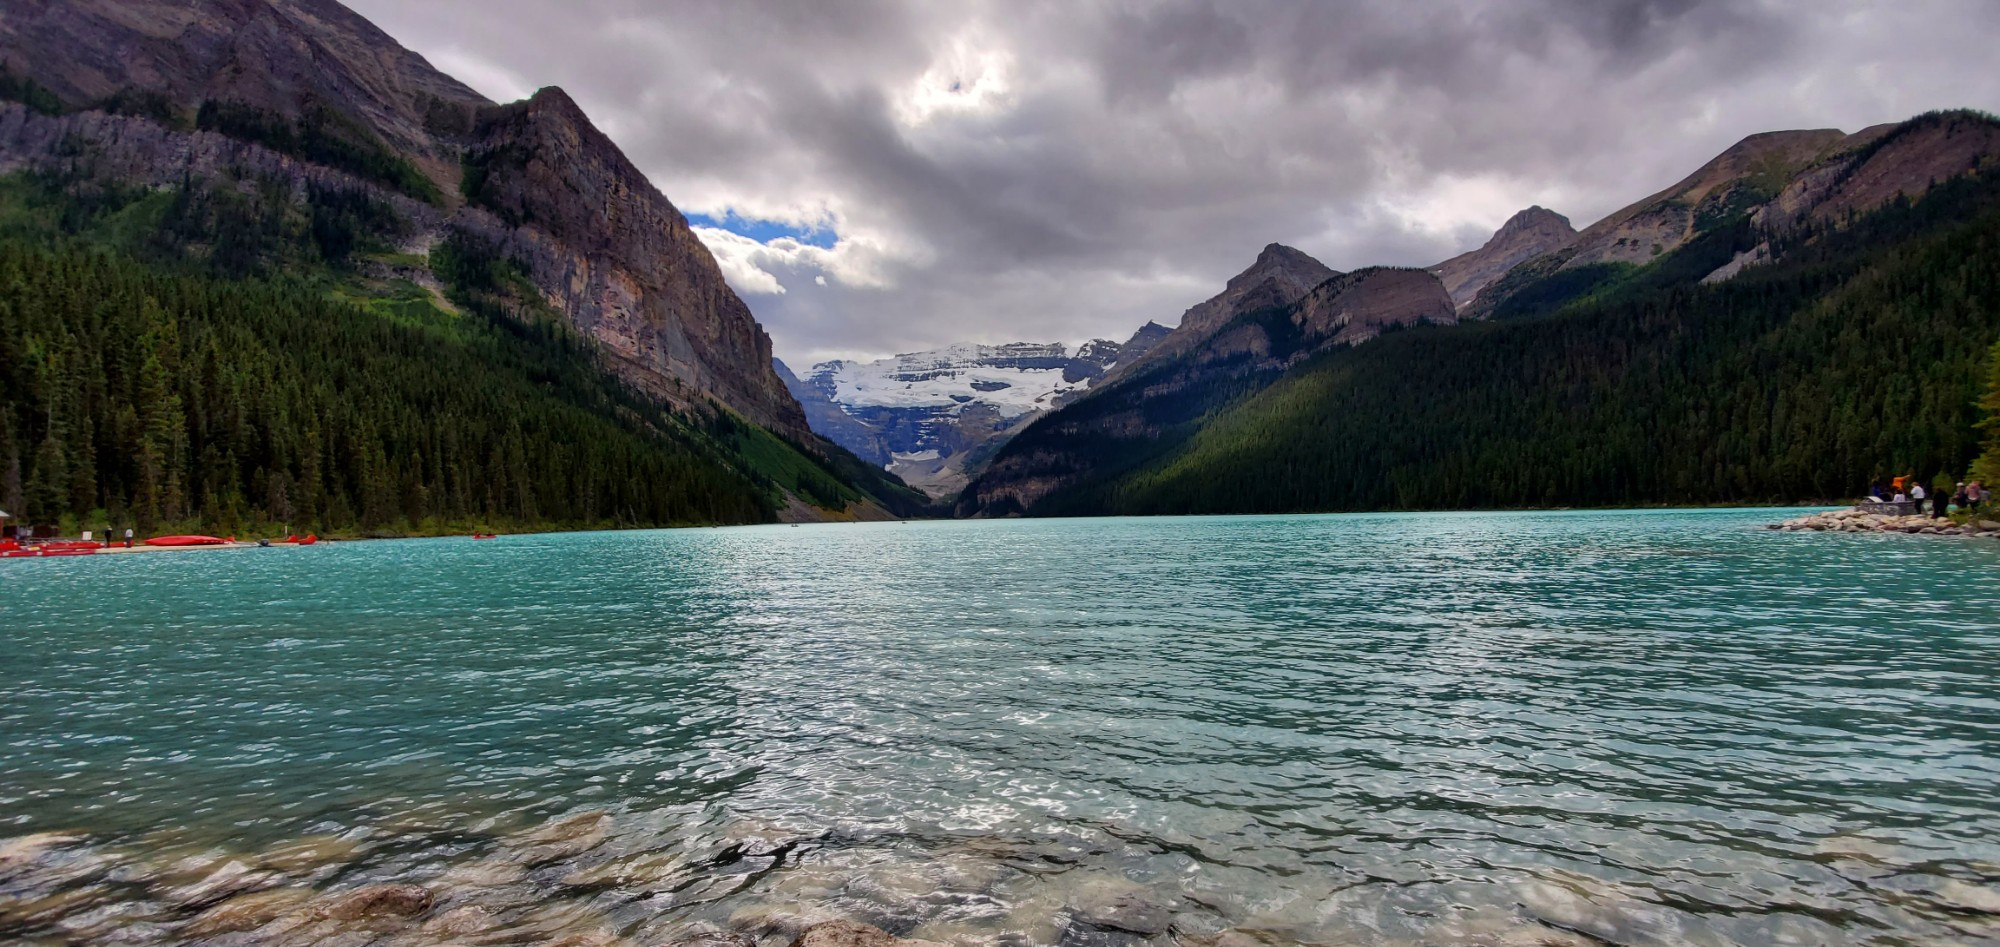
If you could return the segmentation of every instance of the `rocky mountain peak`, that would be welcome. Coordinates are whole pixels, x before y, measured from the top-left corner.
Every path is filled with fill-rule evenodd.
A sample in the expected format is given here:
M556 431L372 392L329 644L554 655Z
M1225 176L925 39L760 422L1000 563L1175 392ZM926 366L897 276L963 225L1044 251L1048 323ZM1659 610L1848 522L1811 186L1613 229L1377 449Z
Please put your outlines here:
M1515 213L1482 247L1428 268L1439 277L1457 309L1463 310L1475 299L1480 291L1518 265L1537 256L1567 247L1578 238L1567 217L1536 205Z
M1275 280L1284 286L1287 291L1295 288L1299 296L1316 284L1339 274L1316 259L1297 249L1275 242L1265 246L1251 266L1228 281L1225 294L1250 290L1263 282Z
M1532 205L1509 218L1488 243L1510 239L1525 234L1549 231L1572 235L1576 232L1569 219L1563 215L1538 205Z
M1185 311L1178 325L1152 345L1143 357L1122 359L1111 377L1123 376L1136 366L1189 351L1241 314L1291 304L1323 282L1341 274L1300 250L1275 242L1265 246L1250 267L1228 280L1223 292Z

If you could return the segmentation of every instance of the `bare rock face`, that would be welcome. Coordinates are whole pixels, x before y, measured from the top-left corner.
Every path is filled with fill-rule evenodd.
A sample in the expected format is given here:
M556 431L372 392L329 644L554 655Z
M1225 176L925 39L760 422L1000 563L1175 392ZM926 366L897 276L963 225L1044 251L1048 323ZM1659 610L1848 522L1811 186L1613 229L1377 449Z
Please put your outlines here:
M677 210L560 89L547 88L526 101L488 111L481 117L468 160L482 171L472 201L518 227L505 246L526 262L532 279L583 333L596 340L621 364L622 375L667 398L688 391L708 393L760 423L809 441L805 415L772 368L771 341L739 297L728 287L714 259Z
M1568 247L1577 239L1578 234L1566 217L1539 206L1532 206L1511 217L1483 246L1431 267L1430 271L1439 277L1456 307L1462 310L1488 285L1519 265L1538 256Z
M1329 280L1314 289L1299 304L1292 320L1313 344L1306 354L1331 345L1359 343L1375 337L1387 328L1426 324L1448 325L1456 321L1455 301L1441 280L1429 271L1375 266Z

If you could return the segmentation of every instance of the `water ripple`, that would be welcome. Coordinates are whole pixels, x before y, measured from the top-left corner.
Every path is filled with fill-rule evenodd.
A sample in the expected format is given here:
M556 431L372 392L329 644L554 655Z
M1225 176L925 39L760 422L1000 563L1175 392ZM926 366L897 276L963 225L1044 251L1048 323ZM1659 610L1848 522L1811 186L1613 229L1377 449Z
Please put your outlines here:
M6 660L0 662L0 836L81 832L0 862L0 936L171 942L198 937L213 909L203 884L335 892L371 881L418 881L442 892L434 916L474 907L522 932L610 931L637 938L722 927L777 941L815 911L863 919L899 934L961 943L1127 944L1076 937L1093 901L1133 896L1168 911L1178 943L1234 929L1292 942L2000 943L2000 543L1920 537L1767 533L1768 510L878 524L359 543L251 552L15 561L0 569Z

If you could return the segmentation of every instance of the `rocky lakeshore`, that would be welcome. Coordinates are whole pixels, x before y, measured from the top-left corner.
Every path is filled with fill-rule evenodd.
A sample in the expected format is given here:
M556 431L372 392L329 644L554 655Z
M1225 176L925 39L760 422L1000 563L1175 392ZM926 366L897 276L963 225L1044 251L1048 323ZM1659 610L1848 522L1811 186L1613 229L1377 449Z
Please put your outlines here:
M1968 536L2000 538L2000 521L1978 516L1960 522L1949 518L1936 518L1926 515L1887 515L1855 509L1844 509L1807 515L1765 526L1769 530L1863 533L1870 532L1933 535Z
M1330 888L1306 878L1265 890L1249 915L1227 916L1215 892L1144 866L1149 856L1118 847L1113 839L956 836L924 842L845 831L804 835L739 822L698 831L671 819L588 810L530 826L376 826L285 839L251 850L189 839L176 830L111 844L57 831L0 839L0 940L18 944L283 945L350 947L534 944L579 947L1274 947L1287 944L1456 944L1580 947L1659 927L1640 888L1553 867L1516 880L1514 906L1452 906L1418 940L1387 935L1365 922L1327 929L1328 907L1373 898L1376 912L1397 912L1395 886L1380 890L1364 881ZM1867 838L1835 836L1821 842L1819 856L1849 882L1891 892L1904 910L1947 917L1960 934L2000 936L2000 890L1921 872L1896 848Z

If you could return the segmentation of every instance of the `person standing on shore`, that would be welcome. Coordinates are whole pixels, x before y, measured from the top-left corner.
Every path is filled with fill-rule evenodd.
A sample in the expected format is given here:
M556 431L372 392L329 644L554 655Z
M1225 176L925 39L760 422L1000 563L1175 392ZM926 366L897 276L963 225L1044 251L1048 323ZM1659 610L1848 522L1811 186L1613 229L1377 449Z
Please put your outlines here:
M1909 481L1909 494L1913 507L1911 512L1916 515L1921 515L1924 511L1924 501L1926 497L1926 492L1921 484L1913 475Z

